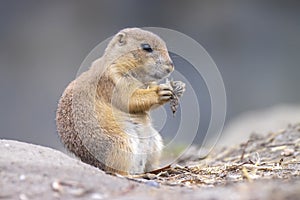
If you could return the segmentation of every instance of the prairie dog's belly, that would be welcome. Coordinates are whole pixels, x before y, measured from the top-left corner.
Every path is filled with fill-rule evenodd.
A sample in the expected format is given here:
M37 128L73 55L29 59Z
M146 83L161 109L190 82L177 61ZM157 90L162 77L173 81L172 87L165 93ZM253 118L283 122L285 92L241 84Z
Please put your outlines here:
M141 173L145 171L148 165L155 161L153 159L157 153L159 156L163 146L162 139L160 134L153 128L151 122L144 124L133 122L132 120L128 120L124 125L124 131L128 136L128 140L133 152L131 157L132 161L132 164L130 168L130 173Z

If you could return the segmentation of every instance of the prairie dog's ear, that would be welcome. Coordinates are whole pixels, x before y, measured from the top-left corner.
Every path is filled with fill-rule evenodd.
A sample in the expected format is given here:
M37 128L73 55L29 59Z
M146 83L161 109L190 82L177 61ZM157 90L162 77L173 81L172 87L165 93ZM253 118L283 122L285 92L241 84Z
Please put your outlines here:
M119 32L121 33L118 33L117 38L118 44L121 46L126 44L126 40L127 34L123 32Z

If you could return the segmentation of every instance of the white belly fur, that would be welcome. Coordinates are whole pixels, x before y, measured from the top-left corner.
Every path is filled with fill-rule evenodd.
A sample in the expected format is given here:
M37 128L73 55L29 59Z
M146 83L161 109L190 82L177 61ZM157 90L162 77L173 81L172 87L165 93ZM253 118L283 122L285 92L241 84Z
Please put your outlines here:
M129 143L132 148L133 154L130 156L132 160L132 164L130 168L130 173L133 174L138 173L142 173L149 168L147 165L151 165L152 162L154 162L153 157L159 156L163 146L161 135L153 128L151 122L146 125L132 122L128 121L125 125L125 131L128 135Z

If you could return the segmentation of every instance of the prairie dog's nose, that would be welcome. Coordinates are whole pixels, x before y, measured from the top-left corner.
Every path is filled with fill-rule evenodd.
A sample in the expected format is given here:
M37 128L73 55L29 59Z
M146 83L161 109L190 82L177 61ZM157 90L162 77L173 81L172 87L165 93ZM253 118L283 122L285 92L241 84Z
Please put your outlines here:
M172 61L171 61L167 63L166 66L166 72L169 73L173 71L174 69L174 65Z
M169 64L172 68L173 69L174 69L174 65L173 61L170 61Z

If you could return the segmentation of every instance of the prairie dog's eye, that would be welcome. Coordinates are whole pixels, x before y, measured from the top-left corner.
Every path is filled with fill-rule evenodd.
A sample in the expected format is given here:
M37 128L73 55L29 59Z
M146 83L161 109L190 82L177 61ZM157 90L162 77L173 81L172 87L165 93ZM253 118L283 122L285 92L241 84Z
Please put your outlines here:
M149 44L145 43L143 44L141 44L141 46L144 51L151 52L154 50L152 48Z

